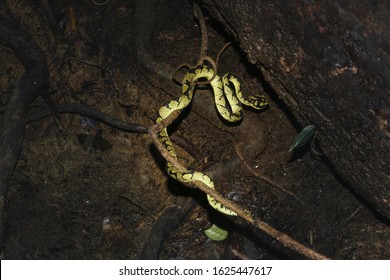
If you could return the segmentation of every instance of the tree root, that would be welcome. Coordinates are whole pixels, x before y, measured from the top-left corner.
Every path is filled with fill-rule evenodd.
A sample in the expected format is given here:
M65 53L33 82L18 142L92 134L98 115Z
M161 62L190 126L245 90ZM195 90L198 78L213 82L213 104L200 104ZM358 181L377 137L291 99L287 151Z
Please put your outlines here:
M0 16L0 41L11 48L14 53L24 66L25 70L23 77L15 84L11 92L9 93L6 107L4 111L0 135L0 150L2 154L0 161L0 244L2 247L4 240L5 210L5 201L7 194L7 183L15 167L19 156L23 138L24 138L26 117L29 109L29 105L44 88L49 83L49 72L45 57L41 49L14 19Z
M53 109L56 114L69 113L83 115L87 116L123 131L137 133L148 134L148 127L138 124L132 123L128 123L117 119L111 116L100 111L85 105L81 104L53 104ZM176 135L171 136L172 141L181 147L193 157L196 159L200 159L202 156L200 152L196 146L190 141L186 138L182 136ZM37 121L42 119L53 115L53 110L46 108L29 114L27 120L29 122Z

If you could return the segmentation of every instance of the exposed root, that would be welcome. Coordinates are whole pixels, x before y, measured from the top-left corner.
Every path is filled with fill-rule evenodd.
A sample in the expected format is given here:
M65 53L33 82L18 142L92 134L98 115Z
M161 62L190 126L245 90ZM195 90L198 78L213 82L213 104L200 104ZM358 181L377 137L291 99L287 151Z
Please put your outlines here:
M30 35L23 30L16 20L10 17L6 18L0 15L0 42L12 49L16 56L24 66L25 72L22 78L17 82L8 95L7 102L2 119L0 134L0 150L2 154L0 161L0 248L3 244L5 231L5 214L6 206L5 204L8 191L8 180L13 172L20 154L21 147L25 131L25 120L29 109L29 105L36 97L47 85L49 81L49 72L45 57L39 45L32 39Z
M148 127L138 124L125 122L117 119L100 111L85 105L79 104L55 104L54 109L56 114L65 113L69 113L83 115L95 119L104 123L111 126L124 131L136 133L141 133L145 134L148 133ZM172 135L171 140L181 147L196 159L201 158L201 153L194 144L184 137L177 135ZM48 108L46 109L42 109L36 112L28 114L27 122L31 122L39 120L53 115L53 111ZM1 113L1 107L0 110Z
M215 61L216 66L218 66L219 60L222 54L227 48L228 47L231 45L231 42L229 42L225 44L219 52L216 58L216 63Z
M208 37L207 30L203 14L198 4L197 4L195 0L193 3L194 15L197 20L198 20L200 28L201 34L201 40L202 42L200 52L199 59L197 63L200 64L203 62L203 57L207 56L208 44Z

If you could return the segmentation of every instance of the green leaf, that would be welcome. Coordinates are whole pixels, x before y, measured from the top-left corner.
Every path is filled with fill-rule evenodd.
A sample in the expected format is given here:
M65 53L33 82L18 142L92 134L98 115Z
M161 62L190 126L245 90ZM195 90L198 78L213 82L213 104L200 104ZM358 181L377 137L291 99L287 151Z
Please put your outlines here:
M220 228L214 224L208 229L207 229L204 231L207 237L214 241L222 241L226 239L228 235L228 232L225 230Z
M290 148L289 151L290 152L304 145L309 142L309 141L312 137L314 134L316 130L316 126L314 125L308 125L298 134Z

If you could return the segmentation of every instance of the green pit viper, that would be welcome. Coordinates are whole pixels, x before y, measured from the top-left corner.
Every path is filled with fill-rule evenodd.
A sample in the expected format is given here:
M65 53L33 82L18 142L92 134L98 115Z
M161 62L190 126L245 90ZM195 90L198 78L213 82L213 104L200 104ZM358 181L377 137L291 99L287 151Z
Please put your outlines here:
M194 90L199 79L205 79L209 81L213 90L215 104L220 115L226 120L230 122L238 122L242 117L242 104L253 108L259 110L267 107L269 103L266 97L258 95L250 96L247 100L243 96L240 84L236 77L229 73L225 74L222 78L214 73L214 70L206 65L198 65L188 71L184 77L182 85L182 94L178 97L168 102L159 109L158 116L155 123L159 123L168 117L172 113L183 109L189 105L192 99ZM167 162L167 173L174 179L180 182L187 183L195 181L200 181L210 188L215 189L213 181L206 175L200 172L193 171L185 172L178 171L170 162ZM165 126L162 130L157 133L157 138L173 158L177 159L176 153ZM227 215L234 216L238 214L216 201L213 197L207 195L209 204L215 209Z

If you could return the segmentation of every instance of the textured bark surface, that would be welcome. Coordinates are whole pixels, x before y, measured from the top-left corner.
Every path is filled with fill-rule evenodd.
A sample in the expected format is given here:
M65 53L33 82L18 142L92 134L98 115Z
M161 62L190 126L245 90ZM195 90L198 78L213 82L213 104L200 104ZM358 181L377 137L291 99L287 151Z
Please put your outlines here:
M390 94L390 58L389 54L390 40L390 4L385 1L360 1L358 5L353 1L257 1L238 0L231 1L204 0L200 3L217 19L239 44L240 48L246 53L250 62L257 65L266 80L276 92L278 98L283 100L296 118L302 125L315 124L319 130L316 137L324 153L333 165L337 173L350 184L351 188L364 198L383 216L390 218Z

